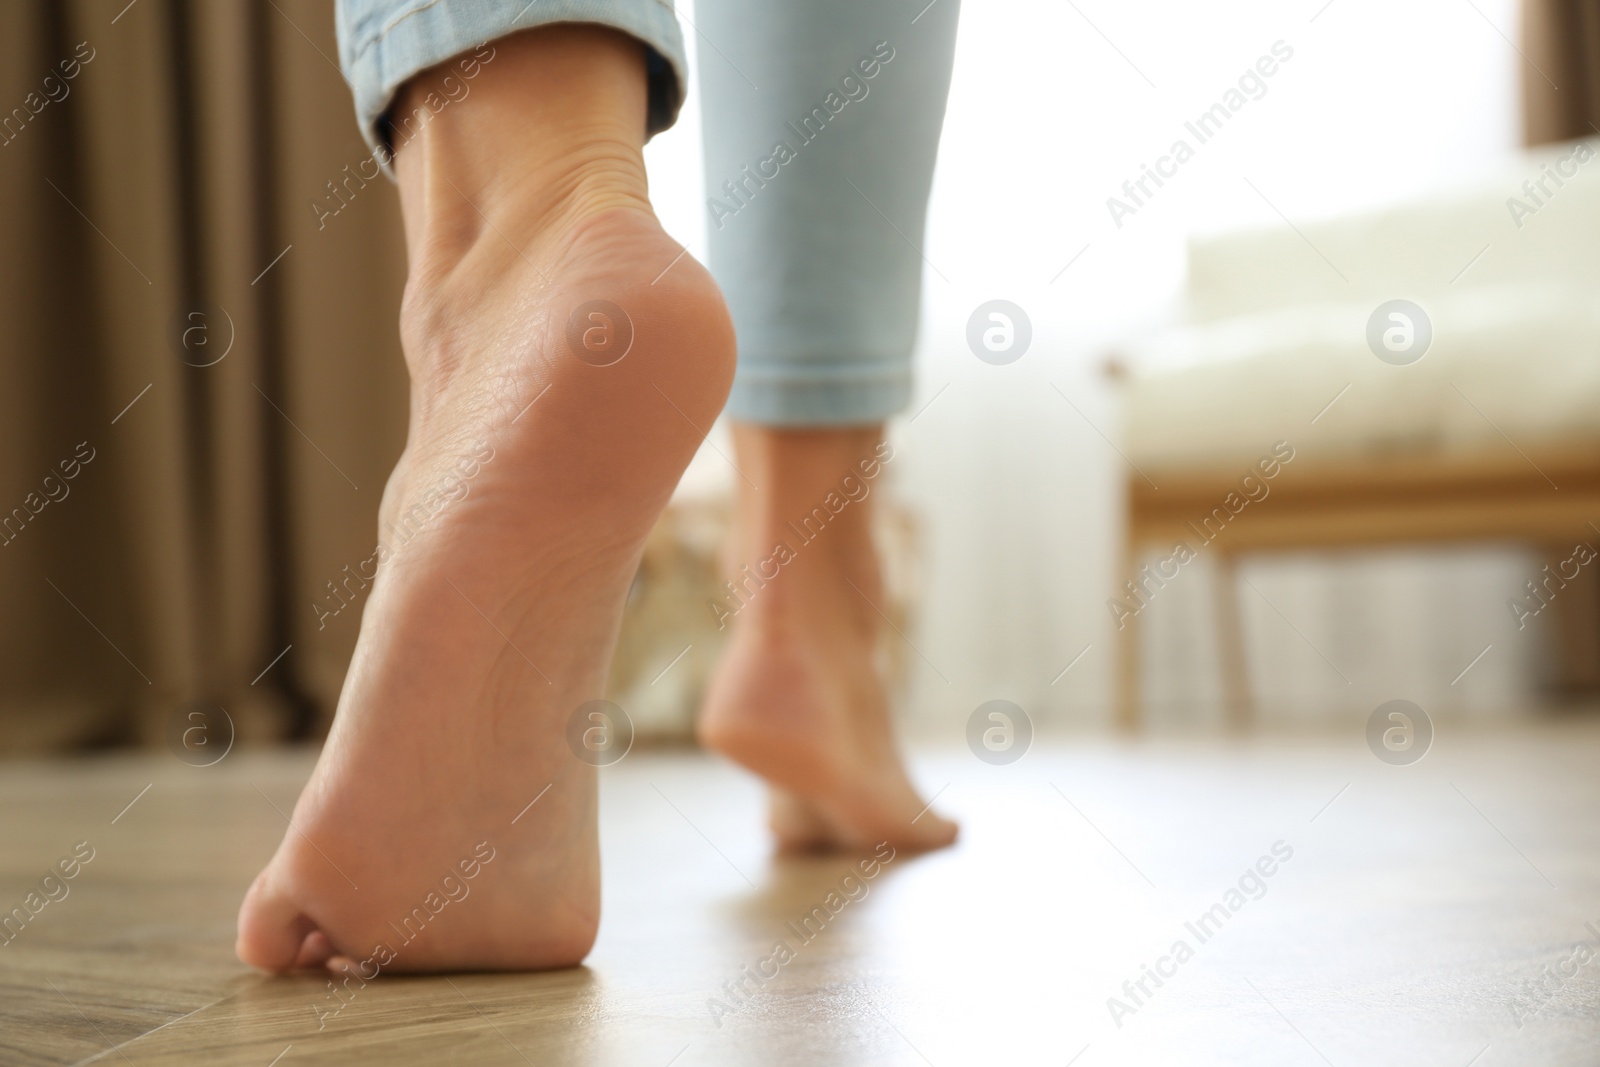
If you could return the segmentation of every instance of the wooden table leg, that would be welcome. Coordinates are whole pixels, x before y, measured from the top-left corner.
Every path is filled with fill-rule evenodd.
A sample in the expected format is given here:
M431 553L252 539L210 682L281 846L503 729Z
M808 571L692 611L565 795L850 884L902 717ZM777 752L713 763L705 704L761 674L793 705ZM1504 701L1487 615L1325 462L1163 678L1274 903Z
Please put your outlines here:
M1116 633L1115 702L1116 727L1128 733L1138 732L1142 727L1140 683L1140 631L1137 614L1122 614L1118 620ZM1135 580L1134 568L1137 561L1137 552L1132 544L1125 549L1123 568L1128 580ZM1117 599L1126 600L1124 586L1116 590Z
M1254 725L1255 715L1249 681L1238 589L1239 583L1235 555L1220 551L1215 558L1215 586L1214 595L1217 639L1221 670L1221 678L1226 720L1230 727L1242 730Z

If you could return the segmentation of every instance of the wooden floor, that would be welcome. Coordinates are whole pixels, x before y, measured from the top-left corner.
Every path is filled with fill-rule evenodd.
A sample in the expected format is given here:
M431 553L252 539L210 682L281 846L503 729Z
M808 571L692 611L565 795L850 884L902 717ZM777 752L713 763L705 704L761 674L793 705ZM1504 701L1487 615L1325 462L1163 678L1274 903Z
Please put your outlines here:
M606 912L600 941L586 968L556 974L378 978L319 1029L320 978L263 978L234 961L231 948L238 898L285 828L268 798L287 811L310 767L310 755L236 752L214 768L189 768L167 755L0 767L0 908L10 910L77 841L91 842L95 859L0 952L0 1063L145 1065L554 1064L680 1067L715 1064L1102 1065L1121 1064L1543 1065L1600 1063L1600 729L1585 721L1476 734L1443 727L1430 755L1410 768L1381 764L1357 735L1316 740L1042 741L1018 764L990 767L961 750L922 754L918 776L964 824L963 843L942 855L895 858L805 942L793 928L840 885L845 859L773 860L760 830L757 789L742 775L696 754L636 752L604 773ZM1274 873L1230 900L1228 891L1280 841ZM794 957L758 975L781 939ZM1188 927L1218 903L1226 917L1198 931ZM1157 988L1144 965L1167 972Z

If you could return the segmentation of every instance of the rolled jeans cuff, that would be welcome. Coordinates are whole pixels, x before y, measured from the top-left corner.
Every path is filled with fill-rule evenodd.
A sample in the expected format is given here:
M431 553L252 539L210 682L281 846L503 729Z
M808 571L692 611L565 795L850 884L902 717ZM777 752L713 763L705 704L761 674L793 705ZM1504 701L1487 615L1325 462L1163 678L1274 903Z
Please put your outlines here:
M393 146L389 141L386 117L397 89L418 73L518 30L563 23L597 24L617 29L641 41L649 48L647 137L673 125L687 93L687 69L683 41L671 0L375 0L337 0L336 18L341 65L353 92L356 113L364 139L386 168ZM458 72L458 79L467 84L491 55Z
M863 376L842 368L826 377L809 376L750 374L742 366L735 379L724 413L732 419L774 427L836 427L881 423L910 404L913 378L908 365L903 372Z

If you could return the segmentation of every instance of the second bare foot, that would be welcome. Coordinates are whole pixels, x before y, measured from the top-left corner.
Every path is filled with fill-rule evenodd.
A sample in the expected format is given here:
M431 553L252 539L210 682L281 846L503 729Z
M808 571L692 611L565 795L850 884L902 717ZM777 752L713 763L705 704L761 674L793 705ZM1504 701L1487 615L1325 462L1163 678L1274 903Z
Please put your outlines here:
M751 589L731 624L735 635L710 688L699 726L702 742L765 778L772 787L772 827L783 849L858 848L886 841L900 849L929 849L951 844L957 825L932 811L913 785L895 741L889 703L879 663L881 580L869 522L873 481L860 464L881 464L885 453L881 428L793 431L737 425L734 432L740 467L761 489L742 486L732 571L771 557L780 541L793 552L774 577ZM835 513L810 541L801 542L801 520L844 484L843 498L868 490Z

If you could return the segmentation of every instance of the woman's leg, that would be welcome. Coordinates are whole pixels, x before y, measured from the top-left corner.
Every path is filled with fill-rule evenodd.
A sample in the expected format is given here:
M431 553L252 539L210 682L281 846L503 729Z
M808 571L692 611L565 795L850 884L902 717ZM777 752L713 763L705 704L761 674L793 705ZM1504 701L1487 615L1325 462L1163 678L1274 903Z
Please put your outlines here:
M723 401L732 376L733 340L723 301L707 273L661 230L648 205L642 161L652 61L638 37L592 25L560 24L497 38L463 68L461 56L407 77L390 113L410 263L400 333L413 385L407 449L382 495L376 577L331 733L279 849L253 885L240 911L238 955L268 971L349 961L362 981L389 970L562 967L582 960L595 935L599 904L595 769L572 741L582 706L598 696L644 539ZM445 2L422 6L417 17L469 19L497 5Z
M732 569L741 585L730 651L714 682L701 723L705 741L774 783L774 829L791 848L890 842L915 848L947 844L955 825L926 810L897 753L877 653L883 592L870 522L876 483L892 456L884 439L884 421L908 402L923 262L919 249L953 57L957 2L865 3L854 0L748 3L743 0L698 0L700 86L705 130L710 266L727 295L739 342L738 370L729 404L741 477Z

